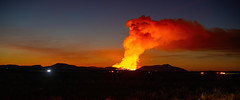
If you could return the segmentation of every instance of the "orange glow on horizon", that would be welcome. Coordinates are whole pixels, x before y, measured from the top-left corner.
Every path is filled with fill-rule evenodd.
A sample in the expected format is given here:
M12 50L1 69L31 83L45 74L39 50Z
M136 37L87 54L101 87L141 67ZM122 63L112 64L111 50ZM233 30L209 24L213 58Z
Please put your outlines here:
M45 52L38 52L35 50L29 50L17 48L10 48L0 46L0 65L12 64L28 66L35 65L50 66L57 63L64 63L72 65L81 66L89 66L104 67L108 67L112 65L116 62L120 60L123 54L123 50L119 48L120 49L108 49L94 50L86 52L79 52L79 54L75 54L71 55L69 53L65 54L61 53L60 55L55 52L49 52L51 51ZM141 67L141 65L154 65L169 64L191 71L205 71L209 70L228 71L240 70L239 67L239 59L234 56L218 56L220 55L224 55L224 53L218 52L208 52L196 51L172 52L164 51L160 52L157 50L152 49L147 51L140 56L141 62L139 62L138 67ZM210 54L213 55L208 58L201 59L200 57L205 56ZM232 55L237 55L236 53Z

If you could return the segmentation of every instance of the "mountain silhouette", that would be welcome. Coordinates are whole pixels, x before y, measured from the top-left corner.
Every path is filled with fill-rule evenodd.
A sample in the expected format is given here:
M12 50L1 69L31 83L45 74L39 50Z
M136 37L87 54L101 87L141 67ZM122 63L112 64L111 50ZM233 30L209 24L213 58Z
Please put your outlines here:
M54 69L76 69L78 67L74 65L71 65L63 63L57 63L55 64L50 66L46 66L45 68Z
M108 71L117 70L117 68L111 67L107 67L103 68L91 66L79 66L71 65L63 63L57 63L55 64L50 66L46 66L44 67L40 65L25 66L13 65L0 65L0 70L7 71L41 71L45 72L46 70L51 69L53 71L59 72L78 71L82 72L87 71ZM187 72L187 70L181 68L175 67L172 66L168 64L164 64L164 65L144 66L136 70L139 71L155 71L172 72Z
M43 69L44 68L40 65L25 66L13 65L9 65L11 64L7 65L0 65L0 70L8 70L21 71L38 71Z
M165 64L161 65L157 65L149 66L144 66L136 70L141 71L153 71L168 72L187 72L187 70L177 67L172 66L169 64Z

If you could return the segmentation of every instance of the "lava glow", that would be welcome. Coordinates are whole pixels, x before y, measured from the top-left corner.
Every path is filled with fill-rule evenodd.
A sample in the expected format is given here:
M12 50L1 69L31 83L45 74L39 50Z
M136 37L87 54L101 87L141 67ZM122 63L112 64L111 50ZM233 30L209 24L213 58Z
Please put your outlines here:
M124 57L121 62L112 66L117 68L131 70L135 70L138 68L139 56L145 52L143 51L154 48L160 50L203 50L223 48L228 49L240 49L236 45L238 44L230 40L237 36L238 31L232 30L224 30L219 28L209 29L205 29L202 25L195 21L189 21L181 19L165 19L158 21L153 20L149 17L142 16L141 18L129 20L126 24L129 29L129 35L124 41L123 46L125 50Z

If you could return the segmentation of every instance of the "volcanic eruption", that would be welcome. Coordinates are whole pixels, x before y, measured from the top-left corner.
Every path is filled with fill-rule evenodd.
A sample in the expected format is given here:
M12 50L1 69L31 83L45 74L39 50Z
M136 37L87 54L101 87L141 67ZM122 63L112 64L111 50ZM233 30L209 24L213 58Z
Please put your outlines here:
M200 24L196 21L190 21L182 19L165 19L158 21L153 20L149 17L142 16L137 19L134 19L127 21L126 25L129 29L129 35L124 41L123 46L125 50L124 57L120 63L116 63L113 67L124 69L132 70L136 70L138 68L139 56L145 52L143 51L155 48L159 50L212 50L216 49L221 50L240 50L239 46L237 46L240 41L240 34L239 36L240 31L231 29L227 30L218 28L206 29Z

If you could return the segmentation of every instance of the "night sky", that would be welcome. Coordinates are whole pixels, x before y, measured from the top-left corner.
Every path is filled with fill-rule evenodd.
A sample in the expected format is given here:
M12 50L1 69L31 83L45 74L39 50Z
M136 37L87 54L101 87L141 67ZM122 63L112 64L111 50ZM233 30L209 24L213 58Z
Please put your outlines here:
M149 16L154 20L159 20L167 18L173 19L182 18L186 20L196 21L208 29L212 28L233 29L240 30L240 16L238 0L175 0L121 0L117 1L109 0L85 0L57 0L53 1L49 0L1 0L0 5L0 64L36 65L51 65L59 62L82 66L93 66L104 67L111 66L116 63L121 61L124 51L122 44L124 40L128 35L128 29L125 24L129 20L143 16L141 15ZM209 50L199 51L164 51L152 49L147 51L142 55L140 57L140 65L169 64L190 70L240 70L240 50L232 51Z

